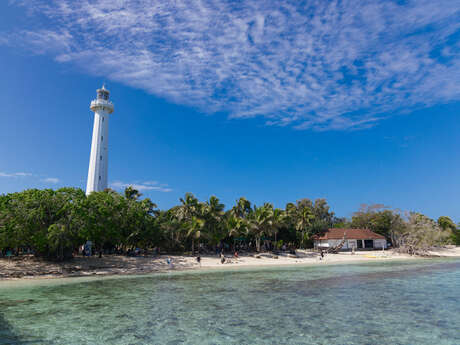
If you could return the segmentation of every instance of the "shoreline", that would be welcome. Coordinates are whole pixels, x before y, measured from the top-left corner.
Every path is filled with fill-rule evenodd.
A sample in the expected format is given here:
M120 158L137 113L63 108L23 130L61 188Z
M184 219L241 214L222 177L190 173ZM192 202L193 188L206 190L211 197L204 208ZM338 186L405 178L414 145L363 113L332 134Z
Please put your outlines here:
M15 281L29 281L33 280L92 277L128 276L183 271L208 271L229 269L233 271L242 268L290 267L299 266L310 266L334 264L348 264L404 260L446 258L460 258L460 246L451 248L440 248L430 252L430 256L414 256L396 253L392 250L382 251L360 251L353 254L349 252L342 252L338 254L327 254L321 261L318 253L307 250L297 250L298 256L293 258L286 255L278 255L276 259L272 254L268 253L242 255L237 259L227 255L227 262L222 264L219 257L209 255L201 256L201 264L197 264L196 257L181 255L171 255L128 257L119 255L109 255L101 258L95 257L76 257L69 261L61 263L49 262L37 259L31 256L10 259L0 258L0 282ZM167 257L171 258L172 266L167 263Z

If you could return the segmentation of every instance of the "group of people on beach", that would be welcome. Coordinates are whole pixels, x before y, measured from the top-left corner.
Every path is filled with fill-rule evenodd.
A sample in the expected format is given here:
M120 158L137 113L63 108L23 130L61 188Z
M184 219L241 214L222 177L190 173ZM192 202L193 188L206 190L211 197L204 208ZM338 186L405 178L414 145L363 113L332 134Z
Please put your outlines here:
M8 249L0 249L0 257L12 258L10 257L14 256L18 256L18 251L13 250L10 248L6 248Z
M225 264L223 263L228 262L228 259L225 257L223 249L220 253L220 258L221 264ZM196 258L197 263L201 266L201 257L198 253L198 256ZM233 257L236 259L240 258L239 257L238 251L235 251Z

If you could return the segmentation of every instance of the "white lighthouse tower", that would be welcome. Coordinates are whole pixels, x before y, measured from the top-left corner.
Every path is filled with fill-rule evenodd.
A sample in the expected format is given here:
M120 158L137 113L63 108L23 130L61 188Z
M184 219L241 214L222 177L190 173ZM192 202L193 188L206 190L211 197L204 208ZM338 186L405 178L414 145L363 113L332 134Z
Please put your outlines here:
M108 124L109 116L114 110L114 106L109 100L109 92L103 85L102 88L97 90L97 98L91 102L90 109L95 113L92 140L86 192L87 195L94 191L102 191L107 188L108 170Z

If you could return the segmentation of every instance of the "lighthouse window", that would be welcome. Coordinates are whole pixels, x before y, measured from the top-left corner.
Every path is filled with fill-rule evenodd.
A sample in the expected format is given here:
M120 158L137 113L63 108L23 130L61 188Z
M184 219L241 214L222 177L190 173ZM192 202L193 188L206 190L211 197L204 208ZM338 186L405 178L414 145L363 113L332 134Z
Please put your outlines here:
M102 122L104 122L104 116L102 119Z
M100 155L100 160L102 160L102 155Z
M99 180L101 180L101 176L99 176Z
M101 136L101 141L103 141L103 136Z

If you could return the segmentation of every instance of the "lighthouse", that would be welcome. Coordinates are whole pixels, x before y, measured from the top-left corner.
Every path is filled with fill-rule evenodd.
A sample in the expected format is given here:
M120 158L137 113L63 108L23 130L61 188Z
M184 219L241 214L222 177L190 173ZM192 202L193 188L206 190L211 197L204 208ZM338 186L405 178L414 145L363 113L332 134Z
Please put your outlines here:
M97 90L97 98L90 103L90 108L94 113L94 121L90 159L89 166L86 193L88 195L94 191L102 191L107 188L108 172L108 129L109 115L113 113L114 109L113 103L109 101L109 95L110 93L103 84L102 88Z

